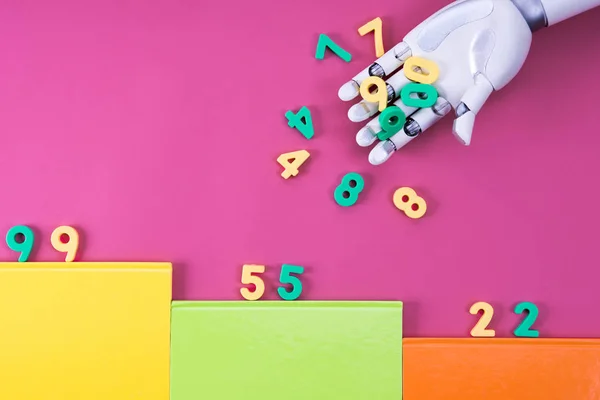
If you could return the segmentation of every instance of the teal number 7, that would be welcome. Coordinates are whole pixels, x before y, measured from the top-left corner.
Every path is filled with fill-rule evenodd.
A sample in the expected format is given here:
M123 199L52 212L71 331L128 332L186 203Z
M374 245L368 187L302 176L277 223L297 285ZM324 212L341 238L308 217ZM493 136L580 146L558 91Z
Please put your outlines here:
M293 274L302 274L304 271L304 267L286 264L283 263L280 276L280 282L283 284L291 284L293 289L289 292L283 287L279 287L277 291L280 297L284 300L295 300L299 297L301 293L303 288L302 283L298 277L290 275Z

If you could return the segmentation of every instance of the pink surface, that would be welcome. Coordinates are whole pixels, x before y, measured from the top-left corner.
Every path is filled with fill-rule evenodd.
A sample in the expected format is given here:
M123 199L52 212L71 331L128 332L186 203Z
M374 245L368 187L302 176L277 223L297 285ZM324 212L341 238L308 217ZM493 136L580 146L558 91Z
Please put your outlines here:
M169 260L175 264L175 299L239 299L241 264L264 263L270 271L266 299L276 299L278 271L282 262L306 266L303 299L396 299L406 301L406 336L467 336L476 319L467 312L474 301L489 301L497 312L492 324L499 336L508 336L522 318L511 313L516 303L527 300L539 304L541 314L535 326L543 336L600 337L598 252L600 143L596 109L600 66L599 9L536 34L529 60L514 82L492 98L479 117L471 148L462 147L452 136L450 117L377 168L367 163L368 150L357 147L353 137L360 126L346 119L347 106L336 98L338 87L374 59L373 36L361 38L355 29L377 15L384 20L384 44L388 49L410 29L449 1L380 0L371 4L339 0L273 1L104 1L6 2L0 9L0 121L3 194L0 215L1 232L15 224L36 226L39 241L32 259L57 261L64 257L50 248L50 232L60 224L73 224L82 231L82 260ZM411 221L395 209L390 199L396 187L413 186L429 202L426 218ZM356 206L342 209L333 201L333 192L344 174L352 170L363 174L367 185ZM288 127L284 112L305 105L312 109L316 135L310 142ZM296 178L285 181L275 160L279 154L305 148L313 154ZM354 55L349 65L329 53L321 62L314 58L317 36L323 31ZM16 254L0 245L0 259L16 261Z

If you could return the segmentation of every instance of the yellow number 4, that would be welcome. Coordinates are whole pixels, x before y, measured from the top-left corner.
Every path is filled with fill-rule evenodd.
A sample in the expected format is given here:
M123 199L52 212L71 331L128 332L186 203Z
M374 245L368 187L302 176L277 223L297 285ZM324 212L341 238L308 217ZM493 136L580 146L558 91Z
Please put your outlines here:
M309 158L310 154L305 150L300 150L296 151L282 154L277 158L277 162L284 167L284 171L280 175L285 179L287 179L291 176L296 176L299 172L299 167Z

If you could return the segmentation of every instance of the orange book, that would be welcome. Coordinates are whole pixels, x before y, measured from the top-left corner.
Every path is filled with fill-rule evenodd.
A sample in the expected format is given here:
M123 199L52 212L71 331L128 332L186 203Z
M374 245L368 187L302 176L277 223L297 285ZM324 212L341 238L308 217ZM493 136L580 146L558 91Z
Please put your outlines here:
M509 339L491 338L404 338L403 343L403 400L600 400L600 339L529 339L513 338Z

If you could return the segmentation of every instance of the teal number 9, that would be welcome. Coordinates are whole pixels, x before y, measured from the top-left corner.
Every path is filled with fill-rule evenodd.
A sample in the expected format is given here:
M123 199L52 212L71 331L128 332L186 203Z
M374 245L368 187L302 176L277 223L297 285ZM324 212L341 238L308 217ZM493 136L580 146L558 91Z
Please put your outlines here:
M517 314L522 314L526 309L528 312L528 314L518 327L514 330L514 335L518 337L528 337L535 338L539 337L539 332L536 330L531 330L532 325L534 324L539 314L538 307L534 304L530 302L523 302L516 305L514 312Z
M399 107L395 106L389 106L380 114L379 119L382 131L377 134L379 140L386 140L393 136L400 131L403 127L406 121L406 115Z
M283 284L289 284L293 286L289 293L284 287L279 287L277 291L280 297L284 300L295 300L301 295L303 288L302 283L298 277L290 275L293 274L302 274L304 271L304 267L286 264L283 263L280 276L280 282Z
M19 262L26 262L30 255L33 248L34 242L34 234L32 230L28 227L23 225L17 225L9 229L6 236L6 242L9 248L14 251L21 253L18 259ZM17 235L22 235L24 239L22 242L17 242Z

